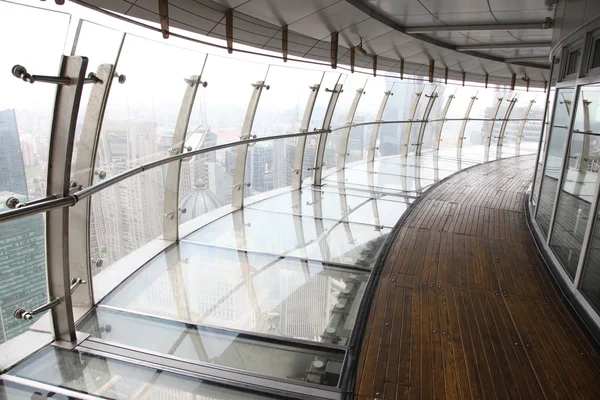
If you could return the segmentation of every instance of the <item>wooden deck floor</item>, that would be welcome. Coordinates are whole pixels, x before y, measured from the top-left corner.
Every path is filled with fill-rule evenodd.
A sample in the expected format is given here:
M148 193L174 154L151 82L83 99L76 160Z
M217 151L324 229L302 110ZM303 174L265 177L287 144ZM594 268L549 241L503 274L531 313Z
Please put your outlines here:
M525 221L524 195L533 173L534 158L529 156L504 160L473 168L455 175L426 194L405 221L396 238L383 269L372 305L359 359L355 389L355 399L493 399L523 398L600 399L600 357L565 305L538 253Z

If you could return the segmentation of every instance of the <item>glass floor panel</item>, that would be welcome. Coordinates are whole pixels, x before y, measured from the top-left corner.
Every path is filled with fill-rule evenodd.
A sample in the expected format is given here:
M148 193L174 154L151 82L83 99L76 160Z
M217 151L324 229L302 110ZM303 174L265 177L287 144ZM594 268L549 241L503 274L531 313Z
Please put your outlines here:
M372 173L367 171L346 169L330 175L322 179L326 182L340 183L346 185L359 185L367 187L380 188L383 190L391 190L401 192L417 193L421 191L425 188L435 183L435 181L422 178L416 178L408 176L400 176L396 175Z
M156 257L131 276L103 301L104 305L193 324L202 324L235 330L322 342L345 344L354 325L355 314L360 304L369 273L327 266L321 263L200 245L183 241ZM224 233L235 235L234 231L218 230ZM324 333L335 332L335 339Z
M393 201L410 204L417 198L417 194L410 195L406 195L401 192L385 192L378 189L370 188L363 186L356 186L356 188L342 187L335 183L329 183L325 182L323 186L315 187L308 186L303 189L310 189L323 192L341 194L345 194L364 197L382 199L389 201Z
M177 322L99 307L78 326L79 330L101 339L189 360L203 362L269 376L299 381L306 381L313 362L320 361L325 363L324 370L333 371L323 375L321 382L314 382L314 373L310 382L326 385L337 386L345 352L332 350L326 352L318 349L280 344L248 338L241 334ZM271 324L277 324L279 329L285 332L308 331L317 334L316 330L329 321L321 317L318 321L311 315L302 315L289 307L282 307L283 319L280 313L276 322L268 317L275 315L275 311L270 312L263 322ZM317 304L320 297L316 293L311 305L323 308L323 304ZM325 334L334 341L337 335L333 334ZM322 314L329 312L322 309ZM315 316L319 315L315 308ZM185 298L186 292L180 297Z
M407 166L402 164L381 162L375 161L377 162L371 163L359 164L359 165L347 168L353 170L360 170L382 174L389 174L399 176L411 176L434 180L440 180L455 173L457 171L451 171L427 167L414 166L414 165Z
M427 155L418 156L410 155L405 157L399 156L392 156L383 158L378 160L387 163L392 163L433 168L437 168L442 170L453 171L457 172L465 168L479 163L479 161L470 160L467 156L459 158L456 155L456 150L453 150L453 154L443 155L441 150L439 156Z
M374 264L376 254L391 230L374 226L264 211L246 208L234 212L211 223L186 237L185 240L200 243L280 255L287 255L326 262L338 263L369 268Z
M159 370L74 350L70 351L49 346L10 370L8 374L55 386L66 388L85 394L99 396L110 399L191 399L195 398L232 400L237 399L258 399L269 398L263 394L259 395L210 383L197 378L190 378Z
M382 225L393 227L408 207L408 204L364 197L305 189L278 195L248 206L250 208L288 213L299 215L376 225Z

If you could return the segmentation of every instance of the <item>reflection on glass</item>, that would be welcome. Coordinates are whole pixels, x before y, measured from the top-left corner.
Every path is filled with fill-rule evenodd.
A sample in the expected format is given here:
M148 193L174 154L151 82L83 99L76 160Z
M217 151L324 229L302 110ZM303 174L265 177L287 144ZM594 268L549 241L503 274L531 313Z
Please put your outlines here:
M581 88L575 116L574 131L571 138L563 183L560 192L551 242L550 246L565 268L570 277L574 278L583 242L591 205L594 198L596 183L600 166L600 138L592 134L594 130L600 131L600 117L598 117L600 94L600 85L588 85Z
M248 208L226 216L204 227L187 237L186 240L207 244L267 253L295 256L315 260L367 267L372 267L379 249L389 234L390 229L381 227L285 214L262 211Z
M247 197L266 192L276 189L289 186L291 182L293 166L298 138L292 138L280 139L269 141L259 142L249 147L246 160L245 183L250 185L245 188L244 196ZM303 162L307 169L307 163L311 161L308 159Z
M590 245L584 266L580 286L580 290L596 310L600 310L600 212L596 214L596 218L594 228L590 242Z
M382 174L390 174L400 176L408 176L424 178L425 179L440 180L458 171L456 162L450 164L446 161L434 158L431 163L433 167L414 165L415 163L412 161L407 160L406 163L396 163L391 160L386 159L369 163L358 164L349 168L350 169L367 171ZM440 164L449 169L436 168Z
M0 34L3 38L0 64L0 212L9 211L5 201L12 196L22 203L46 196L46 182L48 166L48 152L56 89L55 85L42 83L30 84L14 77L10 72L14 65L21 64L32 74L53 76L57 74L71 15L0 1ZM45 262L44 231L45 227L43 218L41 214L0 224L0 343L10 339L27 330L33 321L16 320L12 315L15 308L20 307L28 309L38 307L47 300ZM43 34L31 34L39 31L41 26L45 28Z
M291 192L272 197L249 206L251 208L269 211L275 210L292 214L374 225L384 225L392 228L406 210L407 205L389 201L340 193L323 192L316 190L306 189Z
M327 352L311 349L274 344L270 342L247 338L238 333L219 330L172 321L99 307L83 322L78 326L78 330L105 340L190 360L208 363L285 379L306 381L313 362L319 360L326 363L325 371L340 371L344 352ZM322 375L317 383L336 387L340 375L328 373ZM185 293L177 293L172 297L185 296ZM294 317L294 323L303 322ZM175 285L171 290L179 290ZM146 333L139 336L140 330ZM166 271L169 275L174 273Z
M31 386L27 386L0 379L0 398L4 400L40 400L48 398L59 400L70 400L75 398L66 395L58 394L54 391L50 391Z
M536 219L544 236L547 236L550 222L551 215L553 210L558 181L561 171L564 149L567 144L569 123L572 104L572 99L575 91L571 87L557 90L557 100L554 105L553 119L547 153L546 165L542 179Z
M195 378L190 378L163 371L74 350L70 351L50 346L10 370L8 374L47 384L66 388L85 394L94 395L110 399L151 398L163 398L182 399L197 398L230 400L239 399L255 399L270 398L264 395L257 395L218 385Z
M213 247L182 241L180 245L167 250L152 260L132 276L104 301L106 305L175 320L250 332L297 338L312 341L332 342L332 337L325 334L328 327L335 333L335 343L345 344L353 327L355 314L360 302L368 274L335 268L315 262ZM236 234L232 231L221 231L223 236ZM203 240L197 233L189 240ZM298 232L292 232L288 236L295 237ZM264 223L268 224L273 220L268 218Z

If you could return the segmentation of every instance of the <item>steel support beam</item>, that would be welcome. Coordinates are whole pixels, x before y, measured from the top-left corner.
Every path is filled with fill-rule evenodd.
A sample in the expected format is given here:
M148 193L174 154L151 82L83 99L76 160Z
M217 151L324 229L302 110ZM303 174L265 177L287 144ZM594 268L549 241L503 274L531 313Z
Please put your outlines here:
M179 238L179 214L186 211L179 210L179 190L182 159L173 162L168 165L164 191L163 220L163 237L168 240L177 241ZM185 80L186 86L175 127L171 147L168 151L172 154L179 154L185 151L184 147L189 121L193 107L198 88L201 84L199 76L195 75Z
M459 46L456 47L456 51L473 51L482 50L505 49L535 48L551 48L551 42L513 42L511 43L496 43L482 44Z
M328 137L328 133L322 133L319 137L315 158L315 162L312 171L313 186L321 186L322 178L322 171L324 164L323 160L324 158L324 154ZM323 130L329 130L331 125L331 121L339 96L343 90L343 85L338 83L335 86L333 90L328 90L332 93L326 110L322 127Z
M377 75L377 58L376 54L373 58L372 63L373 72L373 76L376 77Z
M304 156L307 138L307 136L302 136L297 139L294 158L291 185L293 189L298 189L301 187L302 183ZM308 88L311 90L300 127L300 132L307 132L309 127L310 122L313 111L320 88L320 84L315 84Z
M231 10L228 10L225 16L226 28L226 40L228 53L231 54L233 53L233 9L229 9Z
M169 39L169 17L168 6L169 8L168 0L158 0L158 6L159 16L162 33L164 39Z
M424 133L426 128L427 122L428 119L436 99L437 99L438 95L436 91L438 87L436 87L429 96L424 95L429 98L428 102L424 111L421 124L419 128L418 136L416 146L416 150L415 154L419 156L421 155L421 151L424 137Z
M72 85L58 85L56 95L50 140L47 182L47 196L55 195L60 198L68 196L70 191L71 165L77 119L88 60L87 58L78 56L62 56L59 76L71 79ZM73 342L77 341L71 298L71 281L69 261L69 208L52 209L46 213L46 261L49 298L51 302L58 298L59 303L50 309L53 337L57 340Z
M410 134L412 126L412 122L414 119L418 106L420 100L423 92L415 93L415 98L412 103L411 108L409 120L410 122L406 124L405 134L403 138L403 141L401 153L402 156L408 156L408 151L410 140Z
M242 208L244 203L245 174L247 154L249 145L247 143L243 144L240 144L237 148L236 160L232 188L232 206L236 208ZM245 140L251 137L251 132L258 104L263 88L269 88L263 81L257 81L256 83L251 85L254 87L242 127L240 139Z
M376 152L378 149L377 145L378 133L380 128L380 124L375 124L373 127L369 143L369 148L367 158L367 162L373 162L375 157ZM392 91L385 91L376 116L376 121L382 121L384 111L388 101L389 97L393 95Z
M435 60L430 60L429 64L428 77L430 83L432 83L434 78L435 66Z
M532 62L548 62L549 60L548 56L531 56L529 57L520 57L506 58L505 57L504 62L509 63Z
M400 79L403 80L404 76L405 63L403 58L402 60L401 58L400 63Z
M477 93L473 96L472 96L468 106L466 110L457 141L457 154L459 158L462 154L462 149L465 136L464 136L467 124L469 121L469 117L474 103L477 98Z
M103 64L98 67L96 75L100 80L91 89L81 132L73 176L74 183L83 187L92 186L95 174L101 177L105 175L105 171L95 171L96 157L106 105L115 73L113 65ZM71 274L85 280L89 283L72 293L72 303L79 306L92 306L94 301L93 294L90 242L90 234L91 198L84 198L70 209L69 224L69 245L70 251L69 255Z
M331 43L330 56L331 66L332 70L337 68L338 56L338 42L339 36L338 32L333 32L331 35Z
M354 73L355 67L355 47L352 47L350 50L350 63L351 73Z
M283 61L287 63L288 57L288 26L286 25L281 28L282 34L282 51Z
M404 30L405 33L410 34L440 32L465 31L481 31L500 30L504 31L509 30L521 30L525 29L530 30L537 30L552 29L554 20L546 19L545 21L541 21L522 23L498 24L469 24L455 25L433 26L424 26L406 27Z
M344 129L341 137L338 156L337 163L337 167L340 171L345 168L346 159L348 154L347 150L349 138L352 128L348 127ZM346 120L345 124L352 124L361 96L365 93L363 88L357 88L353 101L351 104Z
M450 94L447 99L443 107L442 112L441 119L435 133L434 144L435 142L435 152L437 153L439 150L441 138L441 133L442 135L443 128L448 111L453 99L455 98L454 94Z
M523 119L520 123L520 124L516 140L516 145L515 154L516 156L520 155L520 147L523 135L525 124L526 126L527 120L525 119L527 119L529 115L533 105L535 103L535 99L530 100L530 101L525 113ZM539 139L541 143L542 138L540 134L540 138Z

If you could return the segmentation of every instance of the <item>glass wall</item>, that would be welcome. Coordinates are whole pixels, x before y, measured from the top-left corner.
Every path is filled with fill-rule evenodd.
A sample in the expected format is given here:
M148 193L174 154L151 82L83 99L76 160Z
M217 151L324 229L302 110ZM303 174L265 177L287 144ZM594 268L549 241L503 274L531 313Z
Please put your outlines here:
M575 91L573 88L562 88L557 91L557 100L555 101L552 122L549 133L550 137L546 157L546 162L540 187L540 197L537 209L536 219L544 235L547 236L554 205L558 182L561 173L562 163L565 148L568 143L568 133L572 104Z

